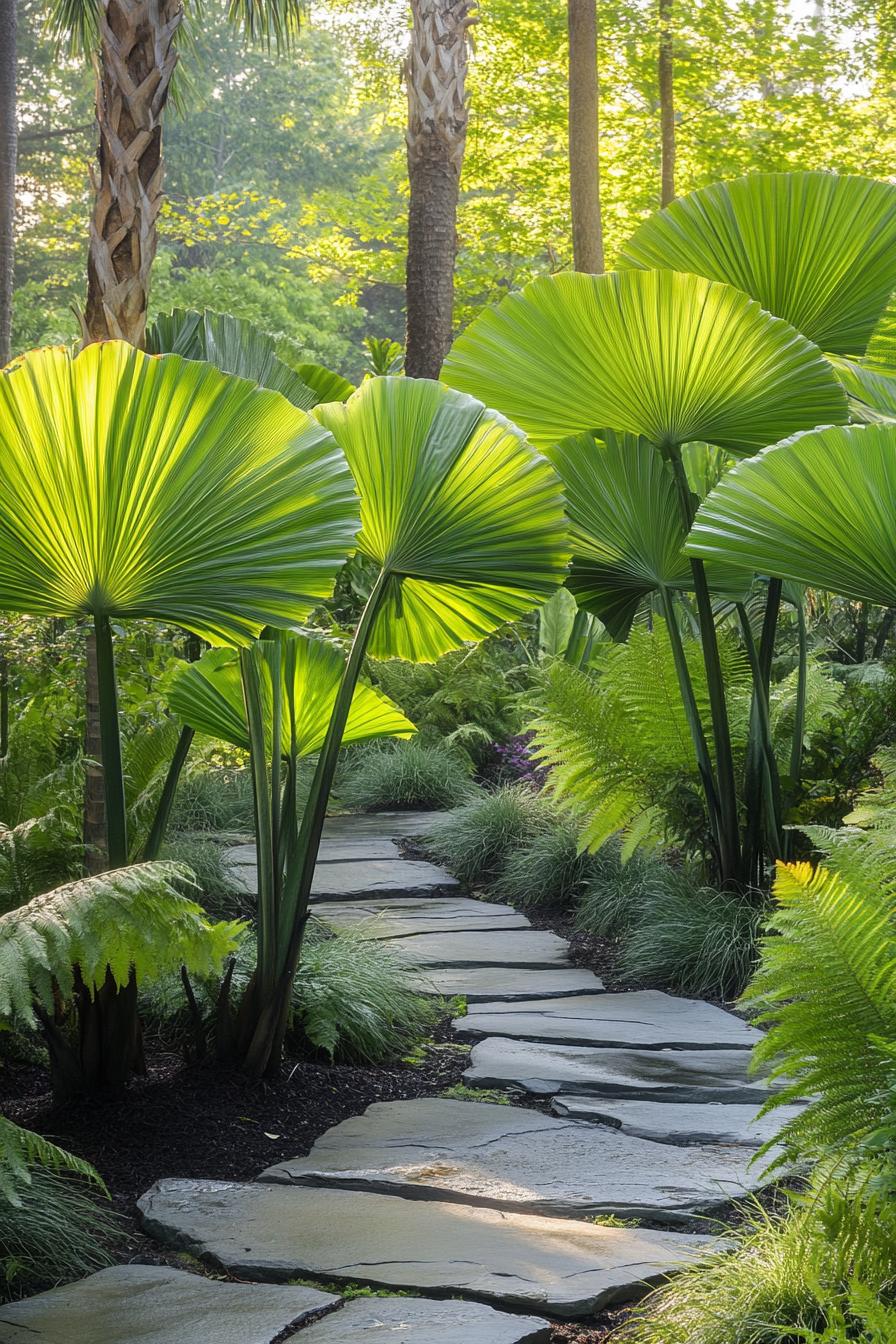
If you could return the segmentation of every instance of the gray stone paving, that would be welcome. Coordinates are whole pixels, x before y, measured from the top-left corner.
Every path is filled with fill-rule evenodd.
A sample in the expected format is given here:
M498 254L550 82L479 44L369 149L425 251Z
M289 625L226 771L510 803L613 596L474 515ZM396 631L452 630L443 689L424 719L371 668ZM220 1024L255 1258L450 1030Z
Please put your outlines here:
M489 1037L473 1047L470 1066L463 1076L468 1085L488 1088L510 1086L536 1095L549 1096L560 1092L609 1097L634 1097L691 1102L730 1101L761 1104L768 1092L764 1083L748 1075L749 1053L741 1050L663 1050L576 1047Z
M760 1118L758 1105L715 1101L701 1104L676 1101L631 1100L567 1095L555 1096L551 1110L563 1117L577 1118L616 1127L623 1133L661 1143L677 1145L734 1145L755 1150L775 1139L784 1123L800 1112L798 1107L782 1106Z
M718 1241L699 1235L622 1227L526 1215L468 1205L303 1186L180 1180L159 1181L138 1203L145 1230L164 1243L185 1248L234 1276L276 1282L310 1275L328 1282L359 1282L445 1295L460 1293L475 1299L567 1317L588 1316L607 1304L632 1298Z
M607 994L598 999L591 996L547 1002L537 999L514 1003L481 1003L453 1024L454 1030L464 1039L498 1036L548 1043L679 1049L752 1048L762 1035L733 1014L705 1002L672 996L658 991L649 990L626 993Z
M417 933L495 931L530 928L529 920L510 906L492 904L462 897L445 898L431 897L422 899L386 898L342 903L326 902L315 910L318 918L335 927L362 926L365 936L376 939L404 938Z
M568 943L553 933L527 929L490 932L472 932L460 931L412 935L402 939L401 949L417 967L455 968L464 966L550 969L568 966Z
M605 1215L676 1223L763 1188L762 1164L750 1165L752 1152L740 1147L672 1148L588 1123L561 1120L514 1106L428 1098L373 1105L363 1114L331 1128L315 1144L308 1156L280 1162L263 1173L260 1180L286 1184L324 1185L418 1198L445 1199L526 1213L565 1217Z
M340 1298L306 1287L285 1286L261 1289L253 1285L220 1282L164 1266L126 1265L104 1269L81 1281L0 1308L0 1344L256 1344L272 1344L287 1329L297 1326L316 1313L339 1304Z
M432 968L409 977L409 983L420 992L440 995L447 998L464 997L470 1003L486 1002L498 1000L508 1002L531 999L535 995L542 999L577 997L583 994L603 994L604 983L590 971L576 969L542 970L496 966L450 968Z
M479 1303L404 1297L357 1298L345 1303L340 1309L302 1331L296 1344L549 1344L550 1329L546 1322L530 1316L511 1315Z

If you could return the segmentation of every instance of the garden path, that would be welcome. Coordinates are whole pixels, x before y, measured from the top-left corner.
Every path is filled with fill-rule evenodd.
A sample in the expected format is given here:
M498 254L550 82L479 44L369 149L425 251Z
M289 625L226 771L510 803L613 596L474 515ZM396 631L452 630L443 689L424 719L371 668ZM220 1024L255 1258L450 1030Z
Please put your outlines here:
M375 1341L398 1333L411 1344L532 1344L549 1339L547 1323L522 1312L582 1318L611 1303L629 1300L714 1242L712 1220L695 1233L694 1218L763 1185L762 1163L750 1161L782 1120L755 1117L767 1086L748 1072L749 1050L758 1034L740 1019L712 1005L655 992L605 993L599 978L570 964L568 945L508 906L468 898L444 869L402 856L396 840L428 830L433 814L396 813L328 820L313 891L315 914L333 926L357 926L406 950L422 992L464 997L470 1010L454 1020L455 1049L470 1049L466 1095L380 1103L322 1135L308 1155L277 1164L249 1183L162 1179L139 1202L145 1231L167 1244L187 1249L244 1282L226 1285L166 1268L126 1265L0 1311L0 1344L75 1344L82 1338L150 1344L271 1344L293 1331L308 1344ZM269 1286L308 1277L332 1285L357 1282L420 1296L345 1299L304 1287ZM247 890L256 881L252 847L233 845L228 858Z

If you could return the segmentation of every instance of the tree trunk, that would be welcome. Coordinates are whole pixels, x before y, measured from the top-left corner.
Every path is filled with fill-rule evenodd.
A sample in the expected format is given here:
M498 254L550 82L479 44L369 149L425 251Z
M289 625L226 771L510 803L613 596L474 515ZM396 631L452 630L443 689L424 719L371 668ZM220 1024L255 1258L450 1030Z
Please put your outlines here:
M457 205L468 118L465 85L468 60L468 29L475 20L475 0L411 0L413 31L405 68L408 94L407 154L410 191L406 285L407 314L405 372L410 376L437 378L452 338Z
M17 19L16 0L0 0L0 368L9 361L11 353L11 324L13 280L14 229L16 202L17 112L16 86L17 82Z
M156 252L156 221L163 200L162 117L177 56L174 41L183 14L181 0L102 0L98 10L99 50L96 59L96 109L99 137L96 168L93 172L94 204L89 236L87 301L84 317L84 341L118 338L140 346L144 338L151 266Z
M597 55L597 0L568 0L569 73L568 78L568 124L570 184L574 269L578 271L599 274L604 270L604 263L599 183L599 97Z
M673 67L674 46L672 24L673 0L658 0L659 8L658 43L658 78L660 113L661 147L661 207L666 208L675 198L675 158L676 154Z

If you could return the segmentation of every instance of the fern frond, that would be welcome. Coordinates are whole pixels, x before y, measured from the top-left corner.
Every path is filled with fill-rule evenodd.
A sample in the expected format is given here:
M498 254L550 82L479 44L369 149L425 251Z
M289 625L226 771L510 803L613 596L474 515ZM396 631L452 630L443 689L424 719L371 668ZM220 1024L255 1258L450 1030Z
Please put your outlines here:
M31 1183L31 1168L38 1165L56 1172L69 1171L84 1178L106 1193L106 1187L99 1175L89 1163L33 1132L23 1128L0 1115L0 1199L16 1207L22 1207L21 1187Z
M83 983L92 991L103 984L108 970L119 987L128 981L132 968L139 979L158 977L183 965L198 975L212 975L235 946L241 923L210 924L199 906L184 893L195 889L190 869L172 862L154 862L127 867L76 881L35 898L23 906L0 917L0 1018L14 1018L27 1025L35 1025L34 1002L52 1012L55 992L69 998L75 983L73 966L77 966Z
M896 936L892 898L875 882L864 879L859 870L849 883L838 873L804 864L779 865L774 890L776 909L769 921L771 935L763 940L761 965L743 1000L768 1032L753 1052L755 1067L769 1067L772 1078L786 1083L767 1105L766 1110L807 1096L813 1100L781 1130L783 1143L804 1157L856 1154L859 1142L881 1124L887 1104L882 1094L875 1095L873 1083L883 1072L884 1053L880 1043L896 1042Z

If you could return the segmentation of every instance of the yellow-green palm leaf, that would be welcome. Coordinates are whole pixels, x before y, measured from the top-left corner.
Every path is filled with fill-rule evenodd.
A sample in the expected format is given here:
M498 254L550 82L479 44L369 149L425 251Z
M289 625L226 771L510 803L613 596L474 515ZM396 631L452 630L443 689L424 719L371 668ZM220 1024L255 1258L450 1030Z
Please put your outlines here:
M175 716L194 729L248 750L250 743L238 654L232 649L212 649L194 663L182 663L172 672L167 690L168 704ZM312 754L322 746L346 663L338 648L321 638L286 633L281 636L281 676L284 706L294 705L295 754L300 757ZM342 742L347 743L365 741L386 736L409 737L417 730L392 701L373 688L360 682L355 690ZM265 640L260 641L270 656L263 661L268 676L262 690L269 752L272 727L272 700L269 670L275 661L273 646ZM282 754L292 754L292 715L284 708L282 724Z
M568 273L537 280L479 315L455 343L442 372L446 382L495 406L521 427L535 445L544 449L571 435L603 426L641 436L663 449L697 439L746 455L796 430L847 419L846 396L822 353L789 325L761 310L760 305L735 288L694 275L634 270L599 276Z
M689 589L692 584L691 564L683 549L686 535L671 467L648 441L604 430L597 437L587 433L563 441L547 452L564 485L571 526L573 558L567 585L581 605L601 620L615 639L626 638L639 605L650 595L664 589ZM742 596L752 577L731 566L711 566L708 577L712 587Z
M752 175L706 187L679 199L644 222L623 250L619 267L664 268L693 273L735 286L760 302L763 308L784 319L824 350L834 354L862 355L896 285L896 186L858 176L841 176L824 172L795 172Z
M344 404L321 405L314 411L344 449L361 498L360 552L378 563L386 578L382 607L368 647L371 655L429 662L467 640L476 640L541 603L564 580L569 551L560 482L548 462L536 453L516 428L477 401L428 380L384 377L369 380Z
M330 591L335 573L351 548L357 524L356 499L342 452L320 424L279 396L204 364L172 356L150 357L119 341L92 345L75 358L62 348L31 352L0 379L0 607L37 614L68 616L148 617L174 621L211 640L244 642L266 624L285 625L298 621Z
M687 547L689 553L706 559L722 558L754 570L886 606L896 605L896 424L822 428L776 445L731 470L700 507Z

